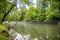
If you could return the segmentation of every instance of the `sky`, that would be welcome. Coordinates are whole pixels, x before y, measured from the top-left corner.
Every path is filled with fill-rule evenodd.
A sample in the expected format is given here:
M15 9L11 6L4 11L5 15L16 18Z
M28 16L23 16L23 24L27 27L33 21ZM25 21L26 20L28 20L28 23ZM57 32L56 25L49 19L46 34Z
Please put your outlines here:
M36 6L36 0L33 0L34 6L35 8Z
M19 0L17 1L17 5L18 11L20 11L20 7ZM35 7L36 7L36 0L29 0L32 1L34 5L32 6ZM25 5L28 10L30 7L31 6Z
M19 12L20 10L20 0L18 0L17 3L17 8ZM33 2L33 7L36 7L36 0L29 0ZM25 5L28 10L30 7L31 6ZM14 0L9 0L11 4ZM22 5L21 4L21 6L22 6Z

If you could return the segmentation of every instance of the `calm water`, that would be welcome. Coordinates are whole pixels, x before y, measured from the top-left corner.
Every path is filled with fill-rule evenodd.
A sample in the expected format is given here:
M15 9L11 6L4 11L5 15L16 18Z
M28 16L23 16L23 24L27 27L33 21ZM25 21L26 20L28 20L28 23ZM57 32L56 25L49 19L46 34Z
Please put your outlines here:
M17 25L14 26L14 29L16 34L17 33L17 35L15 36L15 39L17 36L18 35L23 38L21 40L23 39L23 40L60 40L60 25L38 24L37 23L26 23L26 22L18 22ZM12 22L11 24L13 24ZM19 40L20 40L20 39Z

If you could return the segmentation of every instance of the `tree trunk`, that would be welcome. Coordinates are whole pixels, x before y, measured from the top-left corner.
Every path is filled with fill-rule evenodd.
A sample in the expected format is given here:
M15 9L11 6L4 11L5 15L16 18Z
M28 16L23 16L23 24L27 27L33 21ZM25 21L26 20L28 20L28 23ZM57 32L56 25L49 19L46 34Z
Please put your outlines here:
M12 5L11 7L5 15L4 13L3 19L2 17L1 24L2 24L4 20L9 13L13 8L15 5Z

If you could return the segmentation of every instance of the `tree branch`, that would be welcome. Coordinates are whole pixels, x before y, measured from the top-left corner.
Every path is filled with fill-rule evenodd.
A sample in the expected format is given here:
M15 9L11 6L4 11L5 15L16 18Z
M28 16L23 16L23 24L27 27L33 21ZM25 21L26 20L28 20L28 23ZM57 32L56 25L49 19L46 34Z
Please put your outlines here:
M9 13L13 8L15 5L12 5L11 7L5 15L4 13L3 19L2 17L1 24L2 24L4 20Z

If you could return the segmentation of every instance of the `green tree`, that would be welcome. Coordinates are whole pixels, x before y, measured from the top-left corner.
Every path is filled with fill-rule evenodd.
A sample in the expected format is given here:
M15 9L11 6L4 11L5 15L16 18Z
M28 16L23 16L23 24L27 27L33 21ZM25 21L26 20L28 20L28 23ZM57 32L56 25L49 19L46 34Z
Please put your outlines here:
M25 19L23 20L30 21L36 21L37 16L36 9L37 8L31 7L27 10L25 17Z

